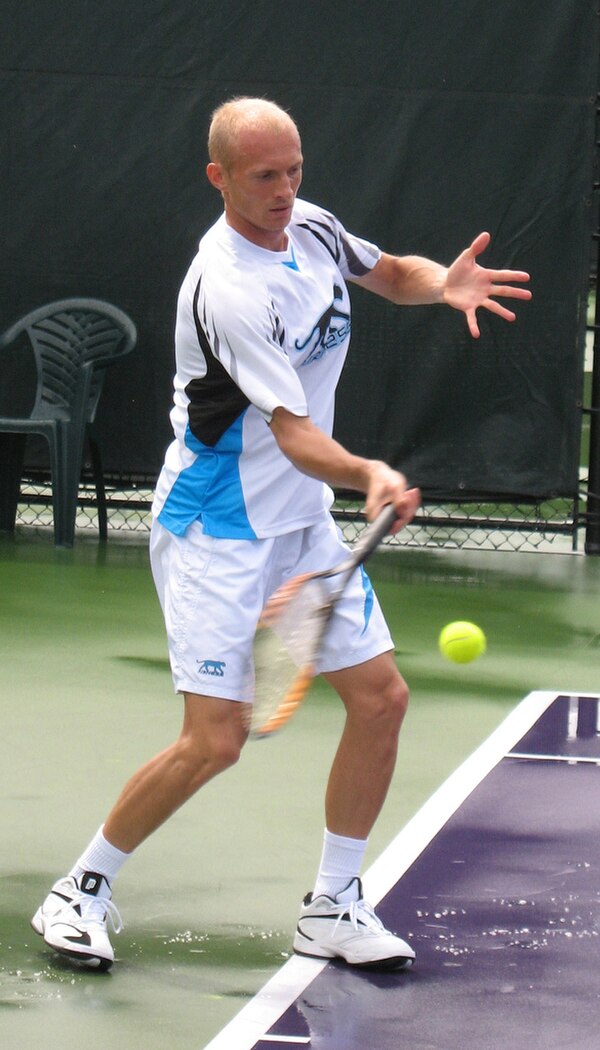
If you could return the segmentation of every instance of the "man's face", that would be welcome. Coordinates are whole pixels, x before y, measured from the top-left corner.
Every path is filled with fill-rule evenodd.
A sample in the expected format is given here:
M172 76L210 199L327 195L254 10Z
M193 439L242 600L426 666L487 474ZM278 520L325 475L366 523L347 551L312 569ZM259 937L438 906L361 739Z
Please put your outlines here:
M207 170L209 181L222 192L228 224L250 241L262 247L276 251L285 250L287 243L285 229L289 223L295 198L302 179L302 155L299 137L294 125L280 129L247 129L240 133L232 159L226 168L220 164L209 163Z

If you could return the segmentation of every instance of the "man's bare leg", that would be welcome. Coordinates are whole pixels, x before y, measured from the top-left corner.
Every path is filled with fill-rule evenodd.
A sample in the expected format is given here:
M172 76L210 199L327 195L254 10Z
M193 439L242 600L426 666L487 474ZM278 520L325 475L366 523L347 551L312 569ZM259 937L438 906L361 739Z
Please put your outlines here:
M126 785L108 817L103 830L106 840L123 852L130 853L199 789L212 778L236 762L246 738L242 704L217 698L188 693L184 697L185 706L183 726L178 740L152 759L133 775Z
M368 836L385 800L395 765L399 732L407 706L408 690L397 670L391 652L356 667L325 676L339 693L346 707L346 722L330 774L326 795L326 832L321 862L314 891L303 901L293 947L297 953L322 958L340 957L353 966L400 969L411 966L415 953L408 943L385 928L363 898L359 872Z
M367 838L383 806L395 767L399 733L408 703L408 689L394 662L393 654L389 652L355 667L326 675L327 679L339 694L346 708L346 722L330 774L326 796L326 826L334 834L357 839Z

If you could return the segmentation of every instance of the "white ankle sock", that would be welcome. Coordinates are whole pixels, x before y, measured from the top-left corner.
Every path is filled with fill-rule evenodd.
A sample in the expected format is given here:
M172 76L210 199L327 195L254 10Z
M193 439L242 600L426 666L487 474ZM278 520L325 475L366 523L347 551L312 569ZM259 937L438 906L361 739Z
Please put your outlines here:
M116 877L121 867L130 855L118 849L106 840L103 834L103 827L101 827L86 849L68 874L79 879L84 872L89 871L102 874L110 884Z
M366 848L369 839L361 840L340 836L330 832L326 829L324 833L323 851L312 898L325 894L333 899L339 893L346 888L353 878L358 877Z

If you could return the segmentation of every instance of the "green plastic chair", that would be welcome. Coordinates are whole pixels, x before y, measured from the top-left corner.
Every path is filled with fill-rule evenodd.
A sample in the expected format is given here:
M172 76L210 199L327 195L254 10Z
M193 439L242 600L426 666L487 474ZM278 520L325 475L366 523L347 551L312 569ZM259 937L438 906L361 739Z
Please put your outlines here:
M138 339L135 325L123 311L106 302L84 297L53 302L28 313L0 336L0 351L26 334L34 354L37 372L37 388L33 408L28 418L0 417L0 530L14 531L20 492L27 435L41 435L49 445L55 545L71 547L74 541L78 494L85 444L87 440L96 490L100 539L107 539L106 497L100 451L92 426L95 418L107 368L133 350Z

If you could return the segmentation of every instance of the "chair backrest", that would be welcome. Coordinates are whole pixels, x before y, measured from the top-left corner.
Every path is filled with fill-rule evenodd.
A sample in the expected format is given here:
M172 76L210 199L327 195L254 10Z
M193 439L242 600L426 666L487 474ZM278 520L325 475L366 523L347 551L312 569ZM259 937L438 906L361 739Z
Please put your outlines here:
M25 332L29 338L35 356L38 375L37 392L31 418L70 418L78 402L84 397L86 402L79 406L87 422L94 419L107 367L134 349L137 339L136 327L125 313L111 304L95 299L78 298L53 302L31 312L14 324L0 339L0 347L7 345Z

